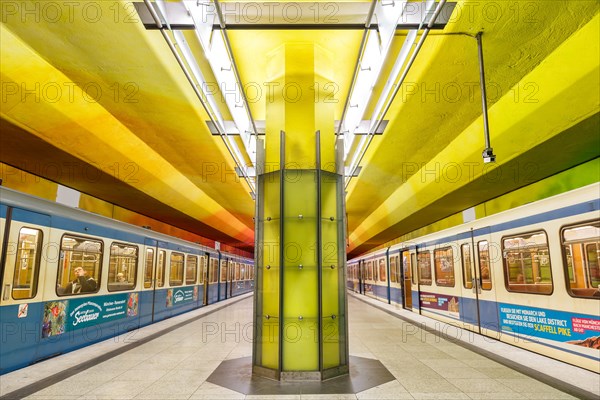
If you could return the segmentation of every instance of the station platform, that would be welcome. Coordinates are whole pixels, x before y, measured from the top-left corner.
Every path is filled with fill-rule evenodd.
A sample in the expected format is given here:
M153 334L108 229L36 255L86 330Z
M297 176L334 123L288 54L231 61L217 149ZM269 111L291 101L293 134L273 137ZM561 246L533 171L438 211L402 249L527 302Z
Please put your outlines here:
M349 294L349 316L351 375L357 376L367 360L379 360L390 380L363 391L356 380L341 384L334 379L313 385L274 382L263 378L251 378L247 367L252 353L252 295L248 294L196 310L31 366L0 377L0 399L225 399L528 399L543 399L600 398L600 375L572 366L444 324L376 300ZM242 388L238 391L213 383L224 377L216 376L224 361L243 365L231 377ZM243 379L253 380L245 386Z

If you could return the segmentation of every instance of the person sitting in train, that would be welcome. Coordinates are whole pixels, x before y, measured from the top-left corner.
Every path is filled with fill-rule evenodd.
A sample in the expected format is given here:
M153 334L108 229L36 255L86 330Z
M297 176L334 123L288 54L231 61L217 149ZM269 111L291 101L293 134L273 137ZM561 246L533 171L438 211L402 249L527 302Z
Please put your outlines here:
M481 276L482 280L487 281L491 280L490 279L490 272L489 267L485 266L483 266L483 268L481 270Z
M118 273L116 276L116 282L119 283L127 283L127 281L123 273Z
M96 291L97 286L97 282L91 277L87 276L87 272L81 267L74 268L75 279L67 284L64 288L58 286L57 290L58 294L67 294L88 293Z

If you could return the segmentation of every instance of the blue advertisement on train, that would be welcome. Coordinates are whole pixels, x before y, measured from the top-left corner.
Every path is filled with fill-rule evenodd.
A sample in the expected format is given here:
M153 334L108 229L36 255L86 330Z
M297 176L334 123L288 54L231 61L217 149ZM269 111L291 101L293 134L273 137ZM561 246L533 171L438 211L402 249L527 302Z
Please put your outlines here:
M197 301L198 297L198 286L192 287L187 287L172 289L167 289L166 306L171 308L172 306L193 301Z
M80 298L61 301L52 301L45 303L42 325L42 338L59 335L65 332L88 327L107 322L109 322L130 316L136 316L138 313L138 293L125 293L123 294Z
M505 303L499 303L501 330L505 332L557 341L600 350L600 320L597 316L537 308Z

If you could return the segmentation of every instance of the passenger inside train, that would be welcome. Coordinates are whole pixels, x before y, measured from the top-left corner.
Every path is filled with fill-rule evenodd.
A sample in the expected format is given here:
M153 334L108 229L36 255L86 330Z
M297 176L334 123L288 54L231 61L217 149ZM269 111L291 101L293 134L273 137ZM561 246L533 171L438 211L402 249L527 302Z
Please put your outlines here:
M86 271L81 267L76 267L73 271L76 277L73 281L70 281L64 288L57 284L57 291L59 295L69 294L84 293L88 293L93 292L97 289L97 284L93 277L88 276Z

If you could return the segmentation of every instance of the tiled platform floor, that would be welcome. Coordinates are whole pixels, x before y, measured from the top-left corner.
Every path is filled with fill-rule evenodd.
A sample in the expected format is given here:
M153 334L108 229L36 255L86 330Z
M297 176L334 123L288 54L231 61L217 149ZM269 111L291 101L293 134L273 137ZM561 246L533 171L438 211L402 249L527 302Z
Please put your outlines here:
M361 357L379 359L397 379L380 386L355 394L332 395L326 394L271 396L245 395L205 381L222 360L251 356L252 298L247 296L241 300L234 299L161 322L128 335L106 341L35 365L0 377L0 393L2 399L15 398L9 392L25 394L28 399L260 399L541 399L568 399L574 397L549 385L527 376L497 362L414 326L354 297L349 295L350 355ZM575 376L575 385L580 378L582 387L600 392L600 375L567 366L563 366ZM132 349L98 363L88 361L114 350L128 346ZM163 335L158 332L177 324L182 325ZM412 313L396 310L393 306L377 305L390 308L389 312ZM44 378L46 383L29 386ZM188 324L184 321L200 316ZM216 308L222 308L203 317Z

